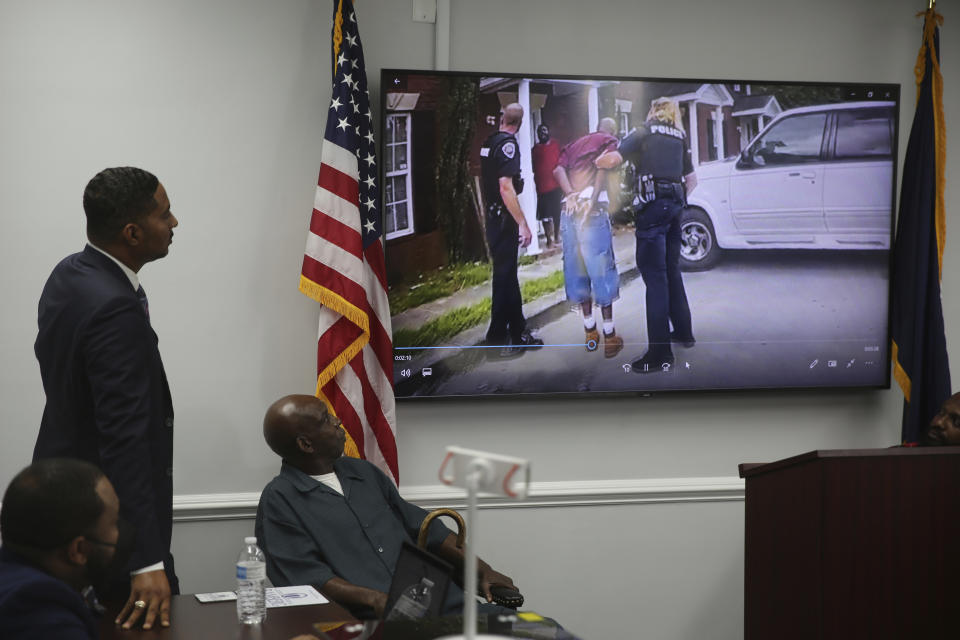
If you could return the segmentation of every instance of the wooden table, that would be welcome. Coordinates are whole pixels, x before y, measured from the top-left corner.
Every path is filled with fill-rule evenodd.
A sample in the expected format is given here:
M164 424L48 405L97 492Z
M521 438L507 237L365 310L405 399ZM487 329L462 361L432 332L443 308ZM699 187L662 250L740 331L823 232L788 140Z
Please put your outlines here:
M243 625L238 622L235 602L199 603L193 595L173 596L171 608L171 626L167 628L160 627L158 622L155 628L147 631L136 629L125 630L113 623L118 610L110 607L101 619L100 640L288 640L298 635L314 633L314 622L351 621L356 620L345 608L333 603L317 605L272 608L267 610L266 620L260 625Z

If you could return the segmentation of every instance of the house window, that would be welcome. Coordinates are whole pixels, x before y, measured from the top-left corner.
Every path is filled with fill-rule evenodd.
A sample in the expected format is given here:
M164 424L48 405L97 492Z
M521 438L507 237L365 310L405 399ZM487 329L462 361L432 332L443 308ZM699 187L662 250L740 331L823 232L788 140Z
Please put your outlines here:
M409 142L411 122L410 114L390 114L387 118L385 135L384 160L385 165L384 206L384 226L386 240L414 233L412 214L412 195L410 165L411 155Z

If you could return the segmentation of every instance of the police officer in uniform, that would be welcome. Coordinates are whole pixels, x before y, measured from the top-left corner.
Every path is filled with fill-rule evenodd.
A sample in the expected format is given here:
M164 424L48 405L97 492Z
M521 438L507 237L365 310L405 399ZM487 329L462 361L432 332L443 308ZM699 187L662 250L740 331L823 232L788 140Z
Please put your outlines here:
M481 149L482 187L486 209L485 216L486 235L493 264L491 321L486 337L488 345L502 345L498 353L502 357L517 357L532 348L539 348L544 343L529 332L523 315L521 294L517 275L518 259L518 247L528 247L533 237L519 203L518 194L523 190L519 146L515 135L522 121L524 108L519 104L513 103L506 106L501 114L499 131L487 138Z
M617 152L611 152L597 159L598 167L608 166L620 159L630 160L637 170L640 205L635 213L636 227L636 262L646 287L646 315L649 346L647 352L632 364L632 371L639 373L669 372L674 363L671 341L691 348L694 344L691 315L679 266L681 241L679 217L688 195L697 185L689 148L677 103L668 97L653 100L645 123L622 141Z

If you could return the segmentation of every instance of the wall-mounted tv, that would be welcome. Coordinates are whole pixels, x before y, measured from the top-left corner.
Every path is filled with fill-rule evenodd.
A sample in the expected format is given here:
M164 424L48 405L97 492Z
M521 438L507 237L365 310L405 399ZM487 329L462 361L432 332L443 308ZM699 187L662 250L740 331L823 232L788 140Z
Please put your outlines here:
M864 83L642 78L442 72L386 69L382 71L380 121L383 225L394 343L394 381L397 398L547 394L654 393L664 391L811 388L878 388L889 387L888 306L900 85ZM561 151L601 127L616 138L613 148L646 124L652 102L666 98L675 103L696 183L679 215L679 262L692 320L692 336L673 336L672 361L638 372L635 365L648 348L646 287L636 264L635 211L644 205L643 177L629 157L597 182L592 204L609 220L609 264L615 265L619 293L611 305L615 332L624 342L622 350L606 349L604 337L593 341L587 326L605 327L600 307L586 317L583 306L568 298L565 261L598 249L583 238L555 232L575 223L575 204L554 224L555 209L537 202L550 195L547 164L557 152L535 151L540 125L547 125L550 140ZM491 317L491 248L488 241L483 165L508 104L524 108L513 151L519 159L518 203L533 235L528 246L519 249L517 271L526 326L543 345L488 339Z

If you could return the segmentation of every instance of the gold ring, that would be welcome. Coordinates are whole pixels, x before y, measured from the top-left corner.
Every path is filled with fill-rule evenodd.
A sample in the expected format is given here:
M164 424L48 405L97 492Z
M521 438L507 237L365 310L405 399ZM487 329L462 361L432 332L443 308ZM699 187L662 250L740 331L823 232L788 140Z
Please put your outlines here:
M134 607L141 610L146 608L147 607L147 603L142 600L138 600L134 602Z

